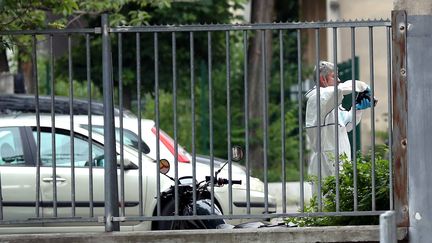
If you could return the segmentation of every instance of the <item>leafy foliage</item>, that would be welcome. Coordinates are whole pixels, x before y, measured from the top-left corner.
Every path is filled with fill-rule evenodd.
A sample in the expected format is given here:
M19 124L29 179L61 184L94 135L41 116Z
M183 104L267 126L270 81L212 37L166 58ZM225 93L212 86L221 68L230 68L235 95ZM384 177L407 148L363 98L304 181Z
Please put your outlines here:
M100 14L105 13L111 13L111 24L116 25L140 25L147 24L150 17L148 13L143 10L132 9L123 14L125 8L129 5L133 4L141 8L149 7L156 8L164 8L170 6L170 0L101 0L97 1L91 0L66 0L62 1L50 0L0 0L0 31L27 30L50 29L61 29L71 27L72 24L79 23L78 26L83 24L79 22L86 18L99 18ZM14 59L17 63L30 61L30 52L32 44L30 35L2 35L0 38L0 56L6 60L6 49L12 50L14 55ZM0 70L8 70L8 63L1 63ZM39 43L47 39L43 37L36 36Z
M357 189L358 211L372 211L372 181L375 180L375 210L388 210L390 205L389 194L390 187L389 172L389 161L384 158L387 151L386 145L381 145L376 149L375 164L375 178L372 177L373 166L371 154L363 156L360 153L357 158ZM286 222L291 222L301 226L319 226L342 225L353 225L378 224L379 220L378 216L328 216L324 217L291 217L286 219ZM354 211L354 176L353 163L348 160L346 156L341 156L341 164L339 178L339 183L340 187L339 192L340 212L349 212ZM329 176L324 179L322 187L322 212L336 212L336 176ZM309 206L305 207L305 212L318 212L318 199L316 193L310 201ZM315 186L317 182L315 179Z
M151 7L156 8L164 8L170 6L170 1L166 0L101 0L97 1L91 0L65 0L61 1L51 0L2 0L0 3L0 30L17 30L36 29L49 27L54 28L64 28L82 16L97 16L104 12L108 12L112 14L112 24L116 25L121 24L129 24L133 23L137 25L146 24L150 17L147 12L139 10L131 10L125 14L121 13L127 5L134 4L141 8ZM55 17L48 17L52 13Z
M291 85L297 82L297 75L292 75L297 67L290 62L287 57L284 62L283 80L285 84L284 93L285 112L281 120L281 101L279 61L274 62L274 71L270 81L269 94L269 124L268 181L280 181L282 177L282 144L281 121L284 121L285 129L285 148L286 180L299 180L299 153L298 104L289 99ZM244 83L244 73L243 68L244 62L242 36L240 32L232 32L230 36L230 94L231 138L232 144L245 145ZM212 72L212 98L213 152L216 157L227 158L228 145L227 108L227 76L225 63L214 60ZM197 153L209 154L210 149L209 102L208 71L206 65L196 60L195 71L195 117L196 145ZM190 151L192 146L192 139L191 135L192 125L190 90L190 70L188 66L179 71L177 83L182 83L182 87L178 88L177 99L177 135L180 143ZM159 91L160 126L169 133L174 135L173 114L173 97L169 91ZM145 106L143 117L155 119L154 110L154 95L147 94L143 102ZM258 128L257 136L249 138L249 143L253 140L263 141L263 128ZM219 43L220 47L224 52L215 55L225 62L225 44ZM296 50L289 44L283 52L286 57ZM254 175L263 179L263 172L254 169ZM289 33L284 33L286 43L292 41ZM279 49L275 47L275 55L279 53ZM253 121L249 121L250 128Z
M244 50L242 32L233 31L229 33L230 47L230 91L231 99L230 114L227 114L227 77L225 32L211 32L211 73L209 74L208 32L193 32L194 59L195 95L195 143L197 153L209 154L212 149L216 157L226 158L228 149L227 116L231 116L231 140L233 144L245 145L244 112ZM281 121L285 122L286 131L285 152L288 180L299 180L298 146L299 136L297 115L298 111L297 104L289 100L290 85L297 83L296 31L283 31L284 49L282 50L284 71L282 78L285 84L284 96L285 114L281 115L280 76L278 31L273 31L273 50L274 60L270 78L269 99L269 181L281 181L282 154ZM131 110L137 112L137 103L141 101L143 118L155 119L154 86L155 78L154 35L143 33L138 36L134 33L130 34L124 33L122 39L123 83L126 97L131 102L125 102ZM243 0L225 1L174 2L167 8L144 8L152 16L148 23L153 25L168 24L231 23L242 19L232 11L242 7ZM191 152L192 144L191 78L190 61L190 33L175 33L175 42L177 118L177 137L179 142ZM173 78L173 33L158 33L158 66L160 127L170 134L174 135ZM100 39L92 39L92 74L95 84L101 87L100 75L102 66L98 54L101 50ZM73 59L77 66L74 78L85 81L85 62L82 48L73 52ZM113 61L118 60L117 52L118 36L112 36ZM136 80L137 70L136 63L137 57L140 61L141 87L137 87ZM263 141L263 129L258 127L257 137L250 138L250 143L255 140ZM210 120L213 127L213 149L210 140ZM114 77L116 86L118 74L117 65L114 63ZM143 101L136 100L138 90L142 93ZM254 171L254 176L263 177L263 171ZM136 9L135 4L129 4L124 10ZM136 57L137 49L137 37L139 41L140 56ZM59 66L67 66L67 59L62 59ZM212 94L209 93L209 76L211 76ZM290 7L291 14L296 11L296 4ZM88 22L92 25L98 26L98 20ZM210 109L210 97L212 104L212 117L209 117ZM280 16L278 20L288 20L288 16ZM250 36L256 33L251 31Z

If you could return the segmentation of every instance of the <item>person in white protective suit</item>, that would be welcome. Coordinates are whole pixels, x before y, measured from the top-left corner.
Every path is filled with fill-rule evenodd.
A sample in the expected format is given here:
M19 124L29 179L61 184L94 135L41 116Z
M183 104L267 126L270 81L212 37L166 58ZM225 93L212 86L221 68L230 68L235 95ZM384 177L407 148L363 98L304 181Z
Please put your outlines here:
M348 136L348 132L353 129L352 121L354 109L348 111L342 107L341 103L344 95L351 94L353 82L351 80L341 83L336 80L333 63L324 61L319 61L319 89L315 87L306 93L307 104L306 107L305 128L312 150L308 171L309 175L313 175L318 176L318 149L317 145L318 135L317 93L318 89L320 93L320 107L321 145L321 174L322 178L335 174L335 145L336 141L335 136L335 99L337 99L338 131L339 151L339 155L345 154L351 160L351 148ZM371 101L370 88L365 82L355 80L355 92L364 93L367 95L356 103L356 125L360 122L361 118L362 110L371 107ZM335 91L335 85L337 85L337 95Z

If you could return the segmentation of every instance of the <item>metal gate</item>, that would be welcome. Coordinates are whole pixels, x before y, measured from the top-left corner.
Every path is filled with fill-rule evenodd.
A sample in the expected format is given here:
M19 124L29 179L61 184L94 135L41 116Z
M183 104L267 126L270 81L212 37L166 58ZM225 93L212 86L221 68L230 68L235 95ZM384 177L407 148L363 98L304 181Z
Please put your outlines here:
M153 221L208 219L262 219L291 217L352 216L378 215L393 208L394 201L393 176L393 142L392 63L391 20L378 20L335 22L212 25L113 27L108 25L108 15L103 15L101 28L81 29L16 31L0 32L1 36L31 36L34 81L39 88L37 66L38 61L37 42L42 35L48 39L50 90L49 109L44 110L38 87L35 92L34 108L28 116L20 115L8 116L9 122L17 122L2 127L19 127L22 138L35 141L32 151L35 159L18 164L34 176L33 200L14 201L8 198L13 193L6 189L16 183L7 179L6 167L21 171L13 163L0 166L3 199L0 204L0 224L80 223L87 225L105 225L105 231L117 231L120 225L150 229ZM309 150L306 144L304 118L305 98L303 94L308 90L301 90L307 75L318 77L319 71L307 73L307 69L320 64L321 29L327 30L333 42L331 62L338 64L338 30L345 29L351 38L351 64L353 71L356 66L356 34L359 29L367 30L369 54L369 84L373 97L375 93L374 30L379 29L385 33L387 90L388 100L379 101L388 104L388 183L389 195L388 208L377 208L376 151L375 110L371 107L371 184L366 187L370 189L371 203L369 210L360 210L358 162L357 150L352 155L352 211L347 211L342 208L339 160L337 158L334 185L334 211L329 211L322 206L325 196L322 191L324 179L321 174L321 161L315 185L316 208L310 212L305 201L305 184ZM196 76L196 56L205 57L206 87L198 92L206 92L208 96L209 159L208 174L212 179L217 169L214 150L216 137L221 133L226 135L227 179L234 180L230 149L239 139L233 124L241 124L241 144L245 150L243 185L240 189L231 183L220 190L211 182L211 208L221 207L224 215L197 215L195 205L193 215L181 215L178 196L174 198L174 215L163 215L165 203L161 201L161 193L171 185L179 189L178 179L185 164L179 160L179 133L185 126L189 128L191 158L187 165L193 181L201 177L202 165L197 164L197 101ZM161 158L162 134L160 127L160 100L161 82L166 86L170 82L159 79L168 75L165 70L171 71L172 119L173 138L172 151L175 182L169 184L159 172L158 162ZM282 208L276 209L273 197L268 194L268 168L275 163L280 163L280 180L285 182L288 163L295 163L299 171L299 203L297 212L287 211L288 197L286 183L281 183ZM295 105L296 111L298 161L287 161L285 154L289 140L295 137L287 134L285 123L286 114L290 107L286 107L287 71L284 66L287 61L296 65L296 83L300 89ZM69 97L66 101L56 97L55 59L53 52L53 40L54 36L67 36ZM249 39L255 37L259 40L262 96L261 107L249 107L250 85L248 74L248 58ZM85 38L85 73L88 95L85 103L74 97L74 84L73 41L76 35ZM150 158L144 154L147 146L140 141L146 128L142 122L143 97L150 94L154 105L154 120L153 129L155 158ZM92 58L91 39L100 39L103 48L96 56L101 59L103 92L103 106L97 106L92 95L92 64L97 62ZM177 75L189 72L189 124L178 120L178 81L186 79ZM136 97L136 117L128 115L125 109L125 82L131 82L122 71L125 66L136 66L136 72L133 77L137 92L127 91ZM249 157L252 145L258 139L261 147L263 188L254 189L256 180L251 173L253 169ZM302 57L303 30L313 30L315 38L315 61L307 66ZM59 131L69 139L70 162L63 167L56 151ZM279 100L280 135L272 137L274 127L269 118L272 100ZM216 61L225 71L224 93L215 94L214 73L221 71L212 69ZM7 214L11 207L34 207L34 215L19 217ZM125 49L130 50L131 46L124 46L123 41L135 39L135 63L124 62ZM272 62L268 62L266 35L274 35L273 47L279 50ZM154 63L153 70L142 70L141 57L144 52L152 57ZM249 113L252 108L261 110L263 117L259 127L254 126ZM269 161L275 139L279 141L281 157L276 161ZM136 131L135 136L138 140L134 148L128 148L126 132ZM89 163L77 164L77 150L86 149ZM284 46L290 41L295 41L296 56L286 56ZM226 105L223 111L214 109L214 99L224 95ZM213 124L214 116L224 116L226 131L220 131L220 124ZM160 49L161 37L170 39L171 49ZM95 147L103 147L104 154L98 154L98 163L93 163ZM171 57L170 69L160 64L165 55ZM179 47L189 50L188 56L177 57ZM76 137L88 142L87 148L77 146ZM44 139L50 139L51 153L44 150ZM44 192L48 178L50 183L49 193ZM260 130L260 136L253 137L255 128ZM43 161L47 155L51 156L49 165ZM66 167L70 176L62 179ZM278 81L279 90L270 92ZM356 148L355 127L352 147ZM143 39L152 44L141 47ZM240 79L233 80L233 73L238 73ZM214 60L216 53L225 60ZM403 50L393 50L393 55L400 54ZM232 117L233 111L239 112L240 116ZM232 103L234 94L239 103ZM94 123L103 118L103 125ZM142 73L152 73L150 79ZM357 103L353 95L352 108ZM317 116L321 118L321 111L317 108ZM320 125L316 133L321 137ZM236 201L241 193L243 201ZM235 85L237 94L231 93ZM336 139L339 129L334 129ZM333 154L339 154L337 146ZM150 91L143 93L144 86ZM84 177L87 185L80 182ZM260 197L263 201L252 201ZM289 32L289 39L284 35Z

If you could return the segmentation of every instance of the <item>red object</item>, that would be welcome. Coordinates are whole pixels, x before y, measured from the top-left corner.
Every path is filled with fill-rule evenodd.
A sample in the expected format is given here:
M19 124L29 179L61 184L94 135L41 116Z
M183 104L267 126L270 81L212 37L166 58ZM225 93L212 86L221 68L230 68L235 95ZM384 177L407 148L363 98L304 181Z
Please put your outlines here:
M174 156L175 156L175 152L174 141L170 136L163 131L164 130L159 129L159 138L161 142L165 145L173 155ZM190 161L185 152L183 148L177 144L178 152L178 162L189 163L190 163ZM156 127L152 127L151 131L156 135Z

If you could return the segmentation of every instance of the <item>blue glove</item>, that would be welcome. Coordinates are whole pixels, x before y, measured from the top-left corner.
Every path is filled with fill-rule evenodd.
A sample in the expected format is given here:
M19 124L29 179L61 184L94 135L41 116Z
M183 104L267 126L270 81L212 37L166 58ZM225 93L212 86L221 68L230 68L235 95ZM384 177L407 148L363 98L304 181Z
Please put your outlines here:
M371 103L369 99L365 98L363 98L360 103L356 104L356 108L357 110L361 110L366 109L371 107Z

